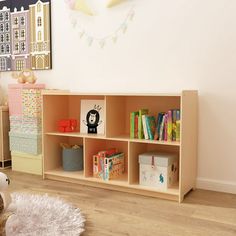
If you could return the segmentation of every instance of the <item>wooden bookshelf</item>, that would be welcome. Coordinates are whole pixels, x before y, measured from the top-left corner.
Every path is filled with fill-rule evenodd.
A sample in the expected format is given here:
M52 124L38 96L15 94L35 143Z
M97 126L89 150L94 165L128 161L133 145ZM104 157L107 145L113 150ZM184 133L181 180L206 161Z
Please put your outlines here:
M85 94L71 93L67 91L53 90L45 90L42 92L43 100L43 174L44 178L70 182L115 190L128 192L173 200L181 202L186 194L191 190L195 188L197 165L197 123L198 101L197 91L183 91L177 94ZM137 139L129 139L130 121L129 116L131 112L143 108L148 108L150 114L156 115L160 112L176 108L181 110L181 138L180 142L169 142L153 140ZM177 154L179 157L179 182L174 186L166 190L162 190L152 187L148 187L139 185L139 170L138 155L144 152L156 150L157 151ZM57 132L56 124L59 119L70 118L75 118L80 122L80 99L105 100L105 134L94 134L80 133L80 127L79 123L76 132L63 133ZM125 152L125 173L117 179L108 181L104 181L93 177L92 160L92 156L99 151L112 147L116 147L120 151ZM59 143L66 143L83 145L84 151L84 171L67 172L62 169L61 150Z

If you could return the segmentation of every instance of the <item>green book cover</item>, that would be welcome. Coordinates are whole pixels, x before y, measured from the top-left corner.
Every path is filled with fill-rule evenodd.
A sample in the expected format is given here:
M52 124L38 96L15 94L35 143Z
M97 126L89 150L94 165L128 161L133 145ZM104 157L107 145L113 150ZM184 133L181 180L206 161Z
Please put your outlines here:
M131 112L130 115L130 138L135 138L135 116L139 114L139 112L137 111L133 112Z
M144 139L143 124L142 119L142 115L144 115L148 114L148 109L141 109L139 110L138 123L138 138L140 139Z

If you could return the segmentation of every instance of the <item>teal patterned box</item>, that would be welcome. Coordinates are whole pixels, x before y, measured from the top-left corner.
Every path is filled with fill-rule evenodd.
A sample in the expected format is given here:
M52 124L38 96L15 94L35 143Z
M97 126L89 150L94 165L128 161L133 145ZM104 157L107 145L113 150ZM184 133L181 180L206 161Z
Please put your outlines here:
M18 133L10 131L9 133L10 145L10 150L12 151L29 153L30 154L38 155L42 153L42 135L40 134L34 134Z

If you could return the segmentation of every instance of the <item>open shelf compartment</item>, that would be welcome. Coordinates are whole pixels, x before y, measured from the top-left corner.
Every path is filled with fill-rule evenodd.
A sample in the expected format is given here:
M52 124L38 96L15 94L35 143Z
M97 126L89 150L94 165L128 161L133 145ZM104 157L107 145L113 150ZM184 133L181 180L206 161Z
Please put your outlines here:
M106 96L106 121L107 137L117 137L115 138L123 137L130 138L130 113L135 111L139 111L141 109L149 109L149 115L157 116L159 112L166 112L171 109L180 109L181 97L179 96Z
M139 184L139 175L140 177L139 168L139 155L143 153L150 152L155 151L153 152L168 153L173 153L177 155L179 158L179 147L177 146L173 146L152 144L146 143L130 142L129 147L129 162L128 167L129 165L129 172L128 170L129 176L129 184L134 188L136 188L142 190L147 190L157 192L161 192L174 195L179 195L179 182L175 183L174 185L169 188L165 189L160 189L155 187L149 186L143 186Z
M109 140L97 139L93 139L85 138L85 178L91 181L94 181L111 184L126 185L128 184L128 143L124 141ZM117 177L117 178L106 181L103 180L99 178L93 177L93 155L97 154L100 151L107 150L111 148L117 148L118 152L123 152L124 154L125 159L124 166L124 174L121 174L123 175Z
M81 104L81 100L104 100L105 104L105 96L99 95L64 95L56 94L52 96L48 95L49 94L44 94L43 97L43 120L47 122L43 122L43 132L46 133L52 133L64 135L61 133L57 132L57 122L62 119L76 119L77 121L77 126L76 131L70 134L75 134L75 136L80 136L84 134L80 134L80 126ZM105 105L104 105L104 109L105 109Z
M49 158L44 158L44 173L46 174L50 174L58 176L72 176L78 178L83 178L84 176L84 170L80 171L64 171L62 165L62 148L59 143L66 143L70 145L79 145L83 146L83 138L68 137L60 136L56 136L44 135L44 154Z

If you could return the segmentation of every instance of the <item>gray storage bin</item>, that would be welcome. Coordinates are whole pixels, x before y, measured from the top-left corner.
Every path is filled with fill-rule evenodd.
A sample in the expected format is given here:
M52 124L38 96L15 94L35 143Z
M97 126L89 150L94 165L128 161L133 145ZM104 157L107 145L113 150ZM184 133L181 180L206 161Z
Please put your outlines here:
M63 169L66 171L76 171L83 170L83 148L81 145L81 147L77 149L69 148L63 148L62 153L62 161Z

